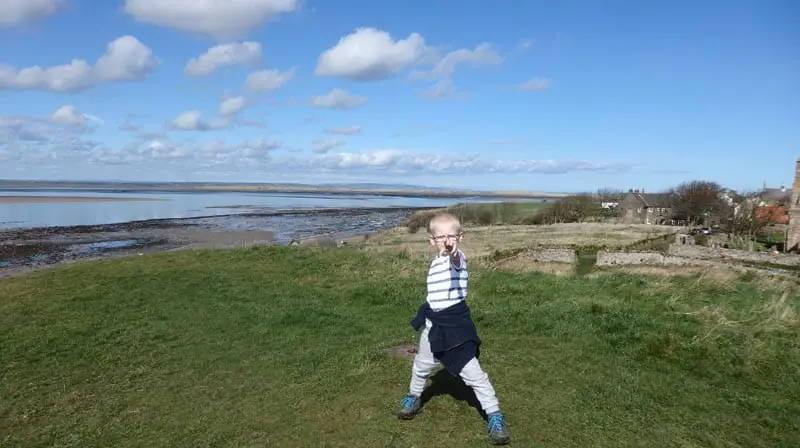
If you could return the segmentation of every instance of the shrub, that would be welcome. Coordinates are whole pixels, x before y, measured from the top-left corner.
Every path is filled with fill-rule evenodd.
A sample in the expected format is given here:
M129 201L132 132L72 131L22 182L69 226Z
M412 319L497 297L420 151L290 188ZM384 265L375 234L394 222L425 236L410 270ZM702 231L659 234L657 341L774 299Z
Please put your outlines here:
M533 215L525 219L525 222L531 224L546 224L582 222L588 219L601 216L601 208L591 195L576 195L566 197L554 203L549 207L541 210Z
M489 225L493 223L494 219L494 215L492 211L488 209L482 209L478 214L477 218L477 222L482 225Z
M433 211L425 211L423 212L415 212L409 215L406 219L404 223L410 233L417 233L419 229L423 229L427 227L430 221L436 213Z

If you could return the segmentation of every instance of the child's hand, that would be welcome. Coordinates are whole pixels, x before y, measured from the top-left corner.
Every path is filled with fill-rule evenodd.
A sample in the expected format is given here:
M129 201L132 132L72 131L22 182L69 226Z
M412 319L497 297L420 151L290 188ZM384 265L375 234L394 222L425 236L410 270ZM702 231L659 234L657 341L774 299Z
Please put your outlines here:
M456 266L460 266L460 260L458 256L458 245L455 241L452 245L448 244L445 248L444 252L441 256L449 256L450 262Z

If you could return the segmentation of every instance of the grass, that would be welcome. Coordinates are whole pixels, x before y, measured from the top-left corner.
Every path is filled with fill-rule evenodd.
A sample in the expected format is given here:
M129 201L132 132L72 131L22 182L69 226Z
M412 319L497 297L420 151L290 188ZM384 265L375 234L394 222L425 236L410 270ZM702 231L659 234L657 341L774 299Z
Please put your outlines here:
M426 264L406 255L342 249L328 250L297 247L258 247L217 251L186 251L76 264L0 281L0 446L160 447L251 446L326 447L487 446L485 424L471 406L446 394L433 399L418 418L408 423L392 416L409 383L410 361L385 355L384 348L415 340L408 321L423 297ZM483 269L477 265L471 270L471 308L484 343L481 361L496 386L517 447L649 446L794 447L800 443L800 332L796 292L766 288L752 281L706 282L696 278L657 278L634 275L562 276Z
M575 223L571 224L539 225L519 225L465 226L463 246L472 259L479 257L492 257L498 251L518 251L531 248L539 248L568 247L576 249L583 247L622 249L643 241L657 241L662 242L674 240L674 234L679 228L666 226L593 223ZM375 252L405 252L413 256L425 257L430 249L424 233L408 233L403 227L377 233L366 240L362 237L349 239L350 244Z
M597 259L598 248L594 247L584 247L577 251L577 259L575 267L575 273L580 276L589 274L593 271L596 265Z
M509 202L505 201L490 203L461 203L443 209L425 210L415 212L409 215L404 224L410 232L414 233L427 227L429 221L436 213L444 211L455 214L464 224L489 225L516 225L525 223L525 220L538 211L550 205L550 203L529 201L517 202Z

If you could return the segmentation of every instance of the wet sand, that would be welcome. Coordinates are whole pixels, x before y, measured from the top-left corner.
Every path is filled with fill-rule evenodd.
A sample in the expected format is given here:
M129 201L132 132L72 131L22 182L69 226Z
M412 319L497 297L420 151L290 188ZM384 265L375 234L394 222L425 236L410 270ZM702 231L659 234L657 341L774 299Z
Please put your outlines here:
M84 228L75 228L49 233L44 229L38 229L26 232L20 232L13 238L8 238L8 232L0 232L0 278L50 267L82 261L182 249L205 249L239 247L247 247L257 244L271 244L274 240L274 232L264 231L211 231L189 226L166 223L132 223L132 225L116 225L90 231Z
M115 202L138 201L159 201L163 199L155 198L123 197L99 197L77 196L44 196L6 195L0 197L0 204L22 204L47 203L102 202Z

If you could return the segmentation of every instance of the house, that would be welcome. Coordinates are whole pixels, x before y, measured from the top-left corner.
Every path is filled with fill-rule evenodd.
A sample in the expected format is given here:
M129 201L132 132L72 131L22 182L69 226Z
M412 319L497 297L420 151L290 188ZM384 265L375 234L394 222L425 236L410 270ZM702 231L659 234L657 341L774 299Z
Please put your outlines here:
M618 215L624 223L631 224L652 224L665 225L674 224L672 217L671 208L668 195L664 194L660 194L646 193L642 190L629 190L618 204Z
M766 206L775 205L788 206L791 201L792 189L787 189L784 185L779 188L764 188L759 195L759 206Z
M600 207L603 209L608 210L612 210L616 209L619 205L619 201L617 200L611 199L607 199L600 202Z
M766 225L785 224L789 224L789 207L784 205L765 205L763 206L758 206L755 211L756 220Z

